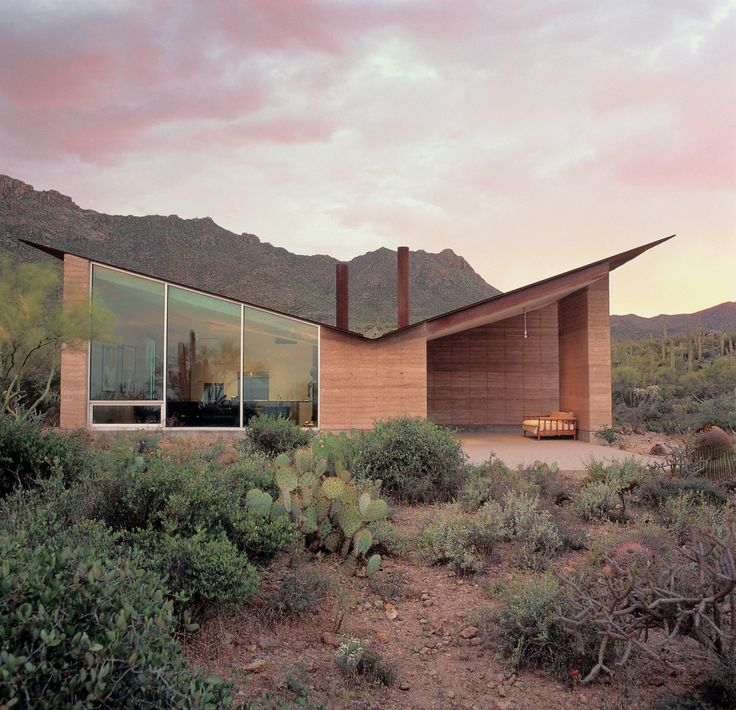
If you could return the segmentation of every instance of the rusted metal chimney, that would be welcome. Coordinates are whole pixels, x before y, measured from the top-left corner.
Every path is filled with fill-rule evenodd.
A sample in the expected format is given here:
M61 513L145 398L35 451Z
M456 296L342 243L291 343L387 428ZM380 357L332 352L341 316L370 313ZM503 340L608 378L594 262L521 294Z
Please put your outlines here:
M347 331L349 328L349 288L348 263L336 263L336 326Z
M409 326L409 247L403 246L399 246L397 254L397 273L398 279L397 284L398 318L397 324L398 328Z

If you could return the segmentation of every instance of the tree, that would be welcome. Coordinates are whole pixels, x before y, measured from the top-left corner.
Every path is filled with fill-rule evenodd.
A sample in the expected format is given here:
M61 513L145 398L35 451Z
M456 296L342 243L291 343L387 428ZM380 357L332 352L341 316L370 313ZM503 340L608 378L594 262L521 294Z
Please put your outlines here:
M92 337L89 302L62 306L59 287L60 273L51 266L31 263L17 264L6 258L0 260L0 386L1 390L0 415L26 419L39 416L41 407L51 396L54 379L58 369L62 343L76 345ZM95 318L95 323L106 322L104 318Z

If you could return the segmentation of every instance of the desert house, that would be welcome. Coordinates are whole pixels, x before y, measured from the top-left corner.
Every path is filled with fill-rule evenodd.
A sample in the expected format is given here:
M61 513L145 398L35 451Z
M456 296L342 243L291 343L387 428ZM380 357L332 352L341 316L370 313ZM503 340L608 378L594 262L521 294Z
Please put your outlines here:
M61 428L195 430L228 431L244 427L257 412L288 417L300 424L333 431L370 428L378 420L402 414L426 417L439 424L468 429L520 426L525 414L560 411L575 412L578 438L587 440L603 426L611 424L611 376L608 273L672 237L667 237L546 279L410 325L409 319L408 247L400 247L397 256L398 292L398 328L373 340L348 329L348 266L338 264L336 276L336 326L318 323L135 272L35 243L28 243L64 261L64 303L90 300L111 322L104 340L63 348L61 368Z

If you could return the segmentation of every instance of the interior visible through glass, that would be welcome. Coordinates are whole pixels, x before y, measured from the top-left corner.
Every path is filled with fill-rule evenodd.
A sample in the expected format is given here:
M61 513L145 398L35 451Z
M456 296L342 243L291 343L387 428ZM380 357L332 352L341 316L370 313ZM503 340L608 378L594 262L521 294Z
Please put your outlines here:
M245 307L245 322L243 378L244 408L244 423L246 427L250 418L258 413L288 418L302 426L317 425L318 327L252 308Z
M92 293L93 315L97 320L103 334L101 338L90 343L90 400L162 400L163 373L164 284L95 265L93 269Z
M159 424L161 420L161 406L153 404L149 405L112 405L100 404L92 406L92 423L97 424Z
M217 298L170 286L168 304L166 425L173 427L240 427L240 337L241 327L240 306Z

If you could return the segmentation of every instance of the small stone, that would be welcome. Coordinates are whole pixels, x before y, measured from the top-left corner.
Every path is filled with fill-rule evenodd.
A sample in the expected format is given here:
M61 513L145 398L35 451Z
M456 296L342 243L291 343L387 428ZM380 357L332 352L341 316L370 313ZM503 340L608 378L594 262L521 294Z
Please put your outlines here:
M383 606L383 602L380 600L376 600L373 604L374 607L379 609Z
M384 606L386 616L388 620L394 620L398 618L399 614L397 608L392 604L387 602Z
M455 695L454 691L450 690L448 690L447 693L448 698L452 699L456 696Z
M258 672L264 668L267 662L263 659L257 659L244 666L244 670L250 672Z
M507 695L505 687L503 685L499 685L497 688L497 692L499 696L503 698Z
M475 638L470 639L470 645L473 646L480 646L482 643L482 639L478 637L473 637Z
M321 640L323 644L336 648L340 646L340 637L336 634L329 632L324 632L321 636Z
M386 643L388 641L389 637L387 633L383 632L378 632L377 637L378 641L382 643Z
M586 696L584 695L580 695L578 698L579 703L583 705L587 705L588 700Z
M466 639L471 639L475 637L478 632L478 628L473 626L467 626L460 631L461 638Z
M408 691L411 689L411 685L406 681L401 681L398 686L401 691Z
M424 601L431 599L427 593L423 593L421 596L421 600Z
M273 638L269 637L265 637L259 640L258 645L262 649L270 649L275 648L280 644Z
M427 655L430 651L429 647L425 646L420 650L420 654L423 655Z
M428 607L432 606L433 603L431 599L427 599L422 602L422 604L425 608Z

